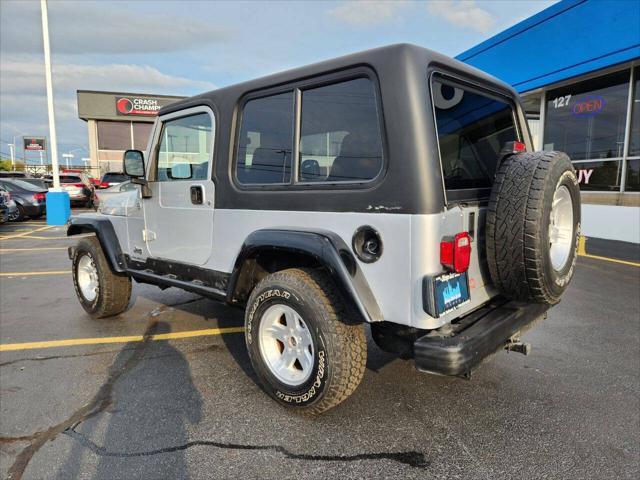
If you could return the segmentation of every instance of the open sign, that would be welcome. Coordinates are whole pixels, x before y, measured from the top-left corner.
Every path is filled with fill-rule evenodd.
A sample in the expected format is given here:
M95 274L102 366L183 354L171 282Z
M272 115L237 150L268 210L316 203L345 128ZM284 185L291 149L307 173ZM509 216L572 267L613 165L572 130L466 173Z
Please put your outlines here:
M575 103L572 109L574 116L592 116L598 114L604 107L606 102L603 98L599 96L593 97L588 97L579 101Z

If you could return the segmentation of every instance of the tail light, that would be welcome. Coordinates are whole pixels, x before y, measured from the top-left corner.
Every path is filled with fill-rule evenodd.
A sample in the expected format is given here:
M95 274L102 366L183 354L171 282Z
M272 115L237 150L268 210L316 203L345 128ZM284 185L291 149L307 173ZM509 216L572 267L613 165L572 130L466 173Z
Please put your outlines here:
M440 244L440 263L449 270L454 272L461 273L467 271L470 263L471 251L471 238L467 232L460 232L452 238L448 237L442 240Z
M35 193L33 196L34 201L39 202L45 201L46 197L45 193Z

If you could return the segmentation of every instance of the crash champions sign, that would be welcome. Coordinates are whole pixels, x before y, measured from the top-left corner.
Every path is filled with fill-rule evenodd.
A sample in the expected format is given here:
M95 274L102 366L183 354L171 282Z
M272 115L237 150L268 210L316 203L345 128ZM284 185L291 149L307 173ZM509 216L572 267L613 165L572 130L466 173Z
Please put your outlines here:
M165 102L155 98L131 96L125 97L116 97L116 110L118 115L127 116L131 115L146 116L156 116Z

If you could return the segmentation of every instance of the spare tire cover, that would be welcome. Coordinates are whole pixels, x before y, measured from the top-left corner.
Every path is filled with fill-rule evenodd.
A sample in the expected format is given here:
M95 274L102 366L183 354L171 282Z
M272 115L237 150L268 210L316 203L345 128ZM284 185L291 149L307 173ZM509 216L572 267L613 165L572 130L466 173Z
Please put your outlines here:
M575 171L567 155L560 152L530 152L511 155L503 160L498 169L492 190L486 218L486 244L488 265L494 285L506 296L517 300L550 304L557 303L572 277L577 256L577 250L580 231L580 192Z

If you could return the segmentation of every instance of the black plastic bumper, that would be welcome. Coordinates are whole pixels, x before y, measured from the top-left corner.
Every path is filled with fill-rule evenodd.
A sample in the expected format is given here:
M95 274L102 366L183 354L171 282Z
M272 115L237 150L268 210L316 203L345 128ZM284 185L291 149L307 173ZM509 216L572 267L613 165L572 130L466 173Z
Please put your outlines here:
M454 336L448 337L442 337L424 336L416 340L413 347L416 365L418 369L438 374L458 376L466 375L485 358L505 345L511 337L530 323L539 318L548 310L549 305L523 303L511 301L497 307L481 309L470 314L472 323Z

